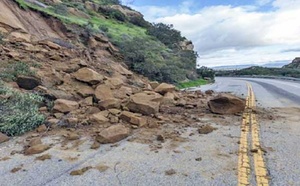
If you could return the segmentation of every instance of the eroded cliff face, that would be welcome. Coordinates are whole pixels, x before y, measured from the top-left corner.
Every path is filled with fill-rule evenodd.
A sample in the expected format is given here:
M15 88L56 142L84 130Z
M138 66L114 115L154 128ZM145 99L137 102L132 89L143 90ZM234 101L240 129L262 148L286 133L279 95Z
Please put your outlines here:
M37 13L20 9L16 3L11 0L2 0L0 3L1 10L0 13L0 29L2 33L6 34L10 38L19 38L24 40L28 42L35 41L48 38L64 38L64 33L59 30L55 24L51 20L51 18L47 19L41 15Z

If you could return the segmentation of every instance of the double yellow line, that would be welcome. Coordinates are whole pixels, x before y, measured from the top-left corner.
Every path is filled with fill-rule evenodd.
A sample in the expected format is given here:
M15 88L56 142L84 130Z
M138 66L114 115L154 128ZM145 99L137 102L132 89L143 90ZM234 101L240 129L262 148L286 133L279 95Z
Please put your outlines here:
M251 171L251 162L253 161L254 168L255 174L256 185L261 186L268 186L269 184L268 174L263 157L263 153L261 149L259 134L259 125L256 118L255 109L256 106L255 101L255 96L251 85L247 82L248 91L248 95L246 99L246 105L245 110L243 114L243 118L241 128L241 133L239 150L238 169L238 186L245 186L250 185ZM248 141L250 134L252 140ZM253 159L250 159L250 155L252 155Z

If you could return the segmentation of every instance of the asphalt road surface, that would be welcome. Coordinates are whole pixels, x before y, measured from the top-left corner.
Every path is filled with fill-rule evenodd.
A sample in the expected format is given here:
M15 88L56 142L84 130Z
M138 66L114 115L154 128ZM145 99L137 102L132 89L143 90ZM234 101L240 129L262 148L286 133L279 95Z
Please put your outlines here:
M202 86L203 87L194 89L199 89L204 91L209 89L213 90L217 92L230 92L238 96L243 97L247 96L247 89L246 82L251 83L256 97L258 106L266 108L283 107L300 107L300 81L293 81L273 79L246 78L237 78L217 77L214 84Z
M265 159L270 178L270 185L282 186L283 185L300 185L300 137L300 82L283 80L271 79L245 78L224 78L218 77L215 84L207 85L200 88L204 91L210 89L211 89L217 92L229 92L241 97L247 96L247 83L251 83L256 99L256 103L260 110L260 116L258 121L260 125L260 138L262 145L266 149Z

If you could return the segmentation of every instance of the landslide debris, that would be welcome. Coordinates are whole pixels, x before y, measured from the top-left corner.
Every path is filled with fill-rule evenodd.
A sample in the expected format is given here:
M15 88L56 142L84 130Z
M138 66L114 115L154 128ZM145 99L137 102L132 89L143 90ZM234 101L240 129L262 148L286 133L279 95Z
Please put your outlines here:
M41 139L48 136L59 136L64 140L56 142L61 144L61 148L66 150L75 149L82 143L81 138L87 138L92 141L91 148L95 149L99 148L101 143L115 143L125 139L147 143L153 141L163 143L171 139L177 143L186 142L175 129L177 127L182 128L191 126L198 128L201 117L208 113L207 108L207 101L214 93L205 94L201 91L187 92L177 90L174 85L153 81L130 71L117 47L112 44L112 39L102 32L95 32L86 27L62 22L61 20L32 9L22 10L14 1L4 0L0 2L1 9L0 16L0 31L1 35L0 48L0 73L7 72L9 65L21 61L23 65L17 65L12 72L18 69L18 73L13 73L13 78L4 81L3 86L10 87L20 94L31 93L25 96L39 95L42 99L37 104L33 98L26 104L33 104L38 105L37 112L43 114L44 118L34 125L36 130L29 134L29 142L25 144L23 152L26 155L40 154L50 149L53 145ZM100 11L100 5L85 0L85 7L94 11ZM6 101L11 100L11 96L0 94L0 100ZM0 133L0 143L8 140L8 137ZM71 173L75 175L82 174L88 170L84 169ZM192 49L191 43L186 42L187 46L182 43L182 47ZM134 12L122 12L127 15L134 17ZM46 155L40 156L41 160L50 158ZM120 11L125 11L118 6L113 9ZM72 15L79 14L78 10L72 11ZM153 149L162 148L158 144ZM46 6L52 6L51 0ZM77 20L85 22L86 18ZM0 105L0 113L4 111ZM17 110L11 109L12 114ZM104 21L110 21L104 17ZM141 135L131 136L137 133ZM226 112L231 109L225 108Z

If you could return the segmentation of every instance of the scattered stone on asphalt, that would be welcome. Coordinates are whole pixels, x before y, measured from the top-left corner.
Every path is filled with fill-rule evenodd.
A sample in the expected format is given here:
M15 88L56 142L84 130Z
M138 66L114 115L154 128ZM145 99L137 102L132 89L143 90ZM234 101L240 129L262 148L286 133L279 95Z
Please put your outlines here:
M105 164L102 164L98 165L94 168L101 172L105 172L108 168L109 170L109 166L103 165Z
M171 170L166 170L165 173L165 175L170 176L176 174L176 171L173 169L169 169Z
M27 155L38 154L43 152L51 148L50 147L50 146L46 144L37 144L39 145L30 146L29 148L25 149L24 154Z
M51 159L52 156L49 154L45 154L40 156L39 156L35 158L35 160L44 161L50 159Z
M91 146L90 148L95 150L99 148L100 147L100 143L99 143L96 141L94 141L94 142Z
M106 144L107 143L114 143L120 141L125 138L129 136L130 132L130 129L121 124L117 124L109 127L101 131L96 138L96 140L100 143Z
M208 134L214 131L215 130L217 130L217 128L212 127L212 126L207 124L207 125L200 126L198 129L199 134Z
M19 171L23 168L23 164L22 164L19 166L14 168L9 172L14 173L15 173Z
M197 161L202 161L202 158L200 157L195 159Z
M83 168L78 170L74 170L70 172L70 175L75 176L83 175L85 172L93 168L90 166L86 167Z

